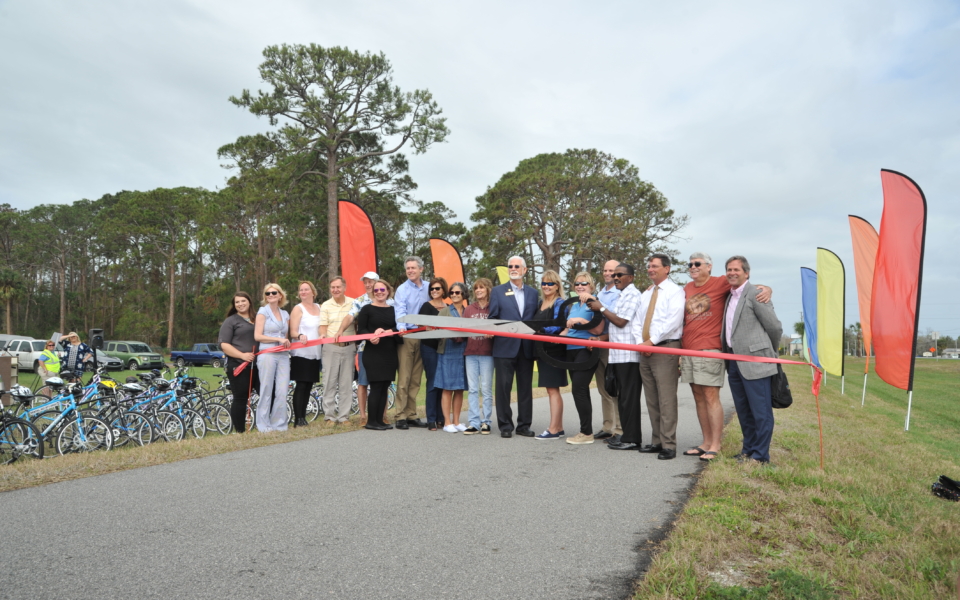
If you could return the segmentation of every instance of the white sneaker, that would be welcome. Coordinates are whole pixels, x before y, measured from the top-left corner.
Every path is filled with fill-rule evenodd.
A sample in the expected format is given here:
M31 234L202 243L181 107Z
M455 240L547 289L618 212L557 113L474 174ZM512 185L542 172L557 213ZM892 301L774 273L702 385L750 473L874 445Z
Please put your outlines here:
M463 424L458 424L454 427L458 430L456 431L462 432L466 431L467 427Z
M445 432L452 433L457 433L458 431L457 427L453 425L448 425L443 427L443 431Z

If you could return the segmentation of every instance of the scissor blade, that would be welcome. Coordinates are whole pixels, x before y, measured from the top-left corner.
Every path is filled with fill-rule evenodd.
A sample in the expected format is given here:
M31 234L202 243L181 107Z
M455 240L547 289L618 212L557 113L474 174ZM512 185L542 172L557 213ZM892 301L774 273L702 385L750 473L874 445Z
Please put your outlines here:
M412 315L408 314L401 319L402 322L416 325L432 327L464 327L474 329L486 329L503 324L514 323L515 321L488 319L478 319L440 316L422 315Z
M459 337L463 338L476 337L483 337L483 334L476 334L440 329L434 329L434 330L418 332L405 335L404 338L409 339L433 339L454 338Z

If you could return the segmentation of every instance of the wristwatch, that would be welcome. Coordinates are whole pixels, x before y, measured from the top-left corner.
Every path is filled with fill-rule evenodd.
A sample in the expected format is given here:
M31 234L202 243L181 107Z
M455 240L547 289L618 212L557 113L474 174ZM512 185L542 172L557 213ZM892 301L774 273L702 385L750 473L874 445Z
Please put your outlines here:
M601 314L605 312L607 310L606 307L602 306L599 311Z

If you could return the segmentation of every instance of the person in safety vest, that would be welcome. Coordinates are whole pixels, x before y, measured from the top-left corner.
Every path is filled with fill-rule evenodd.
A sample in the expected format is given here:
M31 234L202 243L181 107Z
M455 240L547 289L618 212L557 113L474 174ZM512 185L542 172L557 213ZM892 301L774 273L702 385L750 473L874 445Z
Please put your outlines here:
M39 358L39 365L38 374L42 380L59 375L60 369L60 359L58 355L55 351L55 343L51 340L47 340L44 350Z

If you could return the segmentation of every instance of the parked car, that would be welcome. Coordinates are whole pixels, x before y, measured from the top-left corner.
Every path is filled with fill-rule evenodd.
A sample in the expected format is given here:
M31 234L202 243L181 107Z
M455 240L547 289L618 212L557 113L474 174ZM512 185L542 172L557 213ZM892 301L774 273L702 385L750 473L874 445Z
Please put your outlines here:
M153 352L146 343L135 341L110 341L105 343L105 352L109 355L119 359L128 370L149 369L162 369L164 365L163 358L160 354Z
M226 362L224 353L219 349L218 344L208 343L200 343L194 345L192 351L175 351L171 352L171 359L178 367L182 367L186 365L210 365L216 368L222 367Z
M124 365L120 359L110 356L101 350L96 350L96 358L98 366L104 366L109 371L118 371L123 369ZM86 368L88 371L93 369L93 361L86 363Z
M25 336L4 336L8 338L4 341L0 341L2 345L2 354L8 356L17 357L18 370L31 370L36 371L39 362L39 358L44 350L46 342Z

